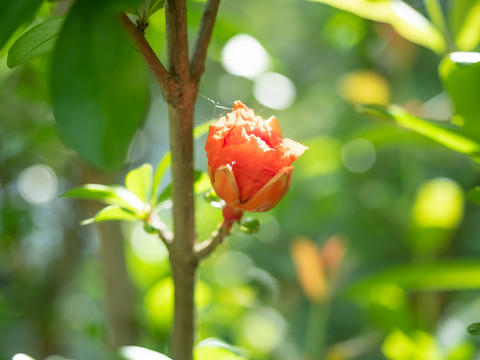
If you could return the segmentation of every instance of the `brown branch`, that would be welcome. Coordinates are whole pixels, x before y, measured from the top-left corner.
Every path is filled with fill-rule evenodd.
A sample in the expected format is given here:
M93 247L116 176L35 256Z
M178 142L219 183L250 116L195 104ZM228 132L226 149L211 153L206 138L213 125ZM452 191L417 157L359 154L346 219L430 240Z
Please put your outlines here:
M220 243L222 243L225 237L231 233L232 226L228 226L223 223L219 228L219 229L212 233L210 238L200 243L195 245L194 251L197 259L200 260L206 257L212 253Z
M208 46L210 42L220 2L220 0L208 0L205 6L203 13L199 30L194 47L190 68L191 68L192 77L198 82L202 73L204 72L205 62Z
M189 58L187 24L187 17L186 0L166 0L165 5L166 26L167 48L169 67L170 74L177 80L181 80L184 84L188 83L190 79Z
M168 249L170 246L173 240L173 233L172 233L166 228L166 226L162 221L162 225L164 225L165 227L164 229L157 229L157 233L159 237Z
M170 147L172 159L172 187L174 239L170 248L170 259L175 289L175 301L174 328L172 340L173 360L192 360L195 323L194 291L195 279L195 274L198 263L194 257L193 250L196 238L195 229L195 214L193 189L194 169L193 146L193 118L194 100L192 96L188 96L189 88L183 84L180 94L169 99L172 102L168 104L170 140Z
M156 219L152 219L152 225L168 248L175 290L175 306L172 350L174 360L192 360L195 323L194 289L195 285L195 275L199 259L208 255L222 240L229 232L223 225L209 243L200 244L196 252L195 214L193 190L194 169L193 122L194 107L198 89L198 84L204 65L208 43L211 38L213 26L218 8L219 0L208 0L202 19L202 24L198 36L192 63L195 70L195 77L192 82L188 45L186 0L166 0L165 9L168 67L168 72L164 67L147 42L143 33L134 26L124 13L120 19L134 40L147 65L159 82L168 105L170 147L172 158L172 180L173 224L174 236Z
M120 21L129 34L138 50L143 58L147 66L154 76L162 89L165 95L172 91L173 82L171 77L147 41L143 32L136 27L125 13L120 14Z

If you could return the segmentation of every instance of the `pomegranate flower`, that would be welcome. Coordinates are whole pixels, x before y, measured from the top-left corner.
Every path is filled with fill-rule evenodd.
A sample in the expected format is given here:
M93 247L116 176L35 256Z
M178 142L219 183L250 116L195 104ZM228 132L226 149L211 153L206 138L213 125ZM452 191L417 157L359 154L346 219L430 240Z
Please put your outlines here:
M293 167L292 163L308 148L290 139L282 139L280 127L277 119L272 117L265 121L259 116L255 116L254 111L239 101L235 101L232 112L222 117L214 124L210 126L205 148L207 153L209 174L212 185L218 196L224 200L227 205L235 209L256 212L264 212L274 207L285 195L290 185Z

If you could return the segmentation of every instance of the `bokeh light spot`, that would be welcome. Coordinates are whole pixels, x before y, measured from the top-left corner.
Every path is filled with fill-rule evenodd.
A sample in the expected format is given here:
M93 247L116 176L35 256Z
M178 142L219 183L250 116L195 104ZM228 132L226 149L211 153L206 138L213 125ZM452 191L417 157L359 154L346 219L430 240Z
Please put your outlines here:
M356 173L360 173L368 171L374 163L376 158L376 152L374 146L370 141L363 139L357 139L350 142L343 146L341 153L342 160L345 167L352 172Z
M171 360L167 356L151 350L144 348L136 346L125 346L120 349L120 354L121 352L122 357L128 360Z
M454 52L450 54L450 56L451 60L457 63L461 63L470 64L480 62L480 54L477 52Z
M360 201L364 207L368 208L373 209L381 208L388 199L388 190L386 186L382 182L376 181L369 181L361 186L358 193Z
M240 324L240 334L243 340L247 342L251 346L260 352L265 353L269 353L281 344L285 337L286 333L286 325L284 320L277 312L270 308L263 308L251 312L243 318Z
M225 104L233 104L233 102L239 99L245 99L250 96L251 86L251 81L244 77L236 76L229 74L224 74L219 80L217 84L217 91L219 95L221 102ZM225 109L218 109L222 111L225 111ZM215 118L219 114L214 114Z
M426 228L430 227L434 227L446 229L453 229L458 226L463 216L464 197L463 192L459 185L453 180L445 178L436 178L422 184L418 191L417 196L413 210L413 215L414 221L417 226Z
M145 233L141 224L137 224L131 234L130 241L134 254L143 261L147 263L157 263L165 260L168 255L167 250L163 243L158 241L158 237L154 235Z
M33 358L27 355L22 353L17 353L19 354L15 354L12 358L12 360L34 360Z
M249 271L254 268L253 262L248 256L238 251L230 251L220 255L216 262L215 273L215 280L221 285L228 288L229 287L246 283Z
M51 200L56 196L57 190L57 178L53 170L49 167L45 165L34 165L22 171L18 179L17 187L19 192L25 200L33 204L39 204L47 202Z
M273 109L277 109L279 110L284 109L291 105L295 98L296 92L295 86L291 80L283 75L272 72L261 75L255 82L254 87L254 93L255 97L260 103Z
M222 64L227 71L232 74L242 76L249 78L254 78L267 70L269 66L269 56L267 52L255 38L246 34L239 34L229 40L224 47L222 51Z
M340 80L338 86L338 91L341 97L347 101L354 104L372 104L387 105L390 100L390 91L389 84L383 76L376 72L369 70L360 70L344 75Z

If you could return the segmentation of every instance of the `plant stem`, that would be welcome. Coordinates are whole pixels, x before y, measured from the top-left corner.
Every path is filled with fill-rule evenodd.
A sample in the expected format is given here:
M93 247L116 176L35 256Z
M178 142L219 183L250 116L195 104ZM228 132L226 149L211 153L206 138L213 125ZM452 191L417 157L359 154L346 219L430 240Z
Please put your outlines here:
M137 336L137 327L134 309L134 288L128 273L125 256L124 243L124 237L118 222L103 222L97 226L100 249L101 276L104 283L104 299L107 311L110 341L110 346L115 349L123 345L128 345L136 342ZM115 178L111 175L105 175L92 168L84 168L86 175L83 183L113 183ZM95 203L91 203L89 212L94 214L98 212L100 206Z
M167 94L169 125L169 133L172 169L172 191L174 240L170 249L170 259L175 291L174 327L172 348L174 360L193 360L193 351L195 317L194 296L195 274L198 263L193 255L193 248L195 243L194 202L193 190L194 178L193 125L194 106L197 94L197 85L190 82L190 74L188 48L186 0L167 0L165 4L166 25L169 71L178 86L174 94Z
M193 254L195 239L193 184L194 177L193 154L193 105L192 100L176 105L169 104L170 147L172 156L172 190L174 239L170 248L170 259L175 289L175 305L173 343L173 360L192 360L194 329L194 304L193 300L195 271L198 264Z
M166 28L168 64L170 73L180 86L185 85L190 81L190 76L188 42L187 29L187 19L186 0L167 0L165 4Z
M194 249L196 258L200 260L206 257L212 253L219 244L223 241L226 236L230 234L232 227L224 224L222 224L219 229L213 232L210 238L196 245Z
M210 40L220 0L208 0L204 10L192 60L190 65L188 46L186 0L166 0L165 7L168 67L167 71L147 42L142 31L136 29L126 15L122 15L121 20L143 57L147 65L161 86L165 100L168 104L169 132L172 172L173 229L174 233L173 240L161 238L168 245L175 291L174 325L172 351L174 360L192 360L195 322L194 291L196 270L201 257L212 251L225 235L226 231L221 231L212 244L198 253L195 249L196 236L195 229L194 194L193 190L194 180L194 150L193 141L194 107L197 96L200 77L203 72L207 49Z
M326 333L328 318L328 299L318 302L312 302L310 306L307 329L306 340L306 347L308 358L312 360L317 359L322 359L324 355L326 338Z

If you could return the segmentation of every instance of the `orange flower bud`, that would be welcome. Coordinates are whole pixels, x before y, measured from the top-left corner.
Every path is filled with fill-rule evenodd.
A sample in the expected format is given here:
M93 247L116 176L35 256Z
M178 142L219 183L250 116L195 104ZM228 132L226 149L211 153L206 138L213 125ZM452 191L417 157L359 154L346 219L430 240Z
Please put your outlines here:
M325 265L321 256L321 250L311 239L304 237L300 237L295 240L291 247L291 254L297 272L297 276L301 287L304 293L309 300L313 302L319 302L326 299L328 295L329 287L327 276L325 272Z
M290 165L308 148L290 139L282 139L280 127L276 118L272 117L265 121L240 101L236 101L232 112L222 117L214 124L210 126L205 148L207 153L209 176L217 195L225 201L230 207L253 212L262 212L273 208L285 195L290 185L293 167Z

